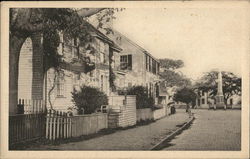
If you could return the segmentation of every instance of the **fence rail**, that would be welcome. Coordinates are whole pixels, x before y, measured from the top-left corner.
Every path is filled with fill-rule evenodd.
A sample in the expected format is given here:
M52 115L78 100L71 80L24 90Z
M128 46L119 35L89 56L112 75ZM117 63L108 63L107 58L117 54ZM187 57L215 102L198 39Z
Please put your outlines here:
M19 114L21 115L9 116L9 145L25 142L44 137L45 127L45 114Z

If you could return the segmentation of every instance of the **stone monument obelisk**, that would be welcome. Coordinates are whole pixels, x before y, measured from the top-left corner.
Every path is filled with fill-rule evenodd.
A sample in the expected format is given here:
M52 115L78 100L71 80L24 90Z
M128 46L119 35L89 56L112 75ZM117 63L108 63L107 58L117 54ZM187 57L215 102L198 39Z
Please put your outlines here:
M216 99L216 109L220 109L220 108L224 109L222 108L226 109L226 106L224 102L224 98L222 86L222 81L223 83L222 79L222 75L221 71L219 71L218 76L217 92L217 93L215 97Z

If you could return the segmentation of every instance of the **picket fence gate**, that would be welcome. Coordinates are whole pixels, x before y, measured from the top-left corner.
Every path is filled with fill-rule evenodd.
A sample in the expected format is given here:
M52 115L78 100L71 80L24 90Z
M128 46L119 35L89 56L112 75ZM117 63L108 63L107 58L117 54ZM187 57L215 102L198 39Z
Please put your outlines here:
M53 110L49 110L46 117L46 139L51 140L64 139L72 137L72 125L71 119L68 113Z

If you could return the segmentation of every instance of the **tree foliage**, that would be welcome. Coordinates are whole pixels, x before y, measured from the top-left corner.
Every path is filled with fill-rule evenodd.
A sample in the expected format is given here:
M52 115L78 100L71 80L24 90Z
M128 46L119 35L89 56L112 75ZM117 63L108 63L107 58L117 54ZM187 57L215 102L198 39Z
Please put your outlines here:
M181 60L175 60L167 58L163 58L165 59L159 59L159 60L161 67L165 68L163 69L174 70L180 68L184 66L184 62Z
M160 63L160 65L163 69L163 71L159 73L161 78L164 79L165 82L167 87L171 87L175 86L180 87L186 87L191 85L191 81L181 73L180 72L176 72L176 69L178 69L184 66L184 62L181 60L175 60L167 58L163 58L165 59L159 59Z
M183 75L171 70L165 70L164 72L160 72L160 77L163 78L167 86L170 87L176 86L179 87L186 87L191 85L191 83L190 79L189 79Z
M174 101L178 102L182 102L187 104L188 106L190 103L194 103L196 99L196 93L190 88L185 87L183 88L182 88L178 90L177 91L174 95L173 100L174 98Z
M96 109L101 107L101 105L106 105L108 104L108 100L107 96L104 92L100 91L96 88L87 86L82 86L78 92L76 89L73 90L72 95L72 100L75 105L76 106L79 113L82 113L82 109L84 112L84 114L89 114L94 113Z
M237 95L241 95L241 78L238 77L231 72L227 72L223 71L222 74L223 83L222 85L224 97L225 104L227 104L227 102L226 102L231 96L235 94ZM216 71L209 71L211 72L206 72L202 78L198 81L196 82L194 87L199 91L209 92L210 97L213 98L217 93L217 86L218 72Z

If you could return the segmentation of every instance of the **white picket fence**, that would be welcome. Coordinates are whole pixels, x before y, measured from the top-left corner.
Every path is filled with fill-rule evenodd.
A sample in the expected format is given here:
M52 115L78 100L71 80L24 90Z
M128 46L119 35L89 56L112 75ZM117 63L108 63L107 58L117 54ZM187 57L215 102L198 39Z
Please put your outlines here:
M108 124L107 113L96 113L83 115L71 116L70 117L68 113L62 112L49 110L46 117L46 139L53 141L61 139L65 139L73 137L78 137L84 135L94 134L103 129L108 128Z
M19 99L18 102L18 106L17 104L18 110L18 114L33 114L42 113L46 111L45 105L45 101L43 100L39 100L23 99Z

